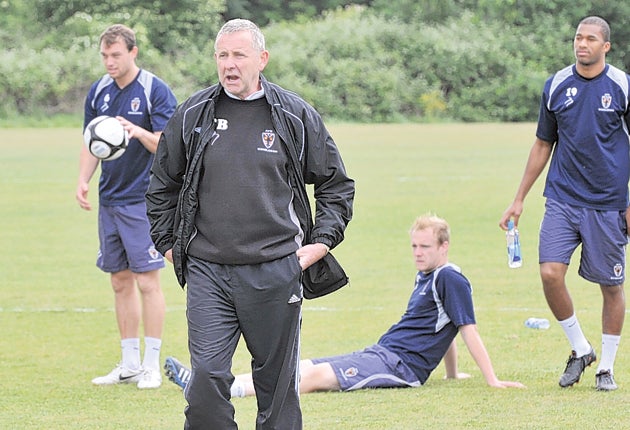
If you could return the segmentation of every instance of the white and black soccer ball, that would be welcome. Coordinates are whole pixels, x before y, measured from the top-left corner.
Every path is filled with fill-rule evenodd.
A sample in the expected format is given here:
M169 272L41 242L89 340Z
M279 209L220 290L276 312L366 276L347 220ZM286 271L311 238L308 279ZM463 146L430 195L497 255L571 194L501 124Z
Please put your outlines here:
M84 133L84 142L91 154L103 161L113 160L118 158L123 155L128 145L128 134L120 122L114 117L102 115L95 118L86 126Z

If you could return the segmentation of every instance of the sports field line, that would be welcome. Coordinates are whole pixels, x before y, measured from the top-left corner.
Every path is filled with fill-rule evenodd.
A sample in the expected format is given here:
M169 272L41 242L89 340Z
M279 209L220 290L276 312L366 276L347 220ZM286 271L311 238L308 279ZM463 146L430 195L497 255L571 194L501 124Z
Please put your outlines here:
M4 308L0 307L0 313L88 313L115 312L113 307L94 308L92 307L77 307L73 308L59 307L16 307ZM379 310L383 310L383 307L344 308L318 307L308 307L304 306L302 311L309 312L359 312ZM186 310L186 306L167 306L166 311L169 312L181 312Z
M34 307L18 307L4 308L0 307L0 313L87 313L114 312L114 307L102 308L93 308L87 307L83 308L47 307L36 308ZM173 307L167 307L166 312L185 311L185 306L175 306Z
M0 313L88 313L115 312L113 307L94 308L92 307L77 307L73 308L59 307L21 307L16 307L4 308L0 307ZM379 306L361 307L313 307L305 305L302 310L305 312L354 312L379 311L385 309ZM497 308L501 312L537 312L541 313L549 311L545 308L508 307ZM182 312L186 310L185 305L179 306L167 306L166 312ZM477 307L477 311L483 311L482 307ZM630 314L630 309L625 312Z
M398 182L434 182L436 177L431 176L401 176L396 178ZM441 180L446 181L467 182L474 178L471 176L460 176L447 175L439 177Z

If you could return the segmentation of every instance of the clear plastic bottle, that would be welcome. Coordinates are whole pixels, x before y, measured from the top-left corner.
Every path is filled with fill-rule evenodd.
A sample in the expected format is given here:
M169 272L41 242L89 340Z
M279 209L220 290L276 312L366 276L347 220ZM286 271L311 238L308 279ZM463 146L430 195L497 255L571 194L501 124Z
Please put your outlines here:
M508 262L508 266L511 268L517 268L522 266L522 260L520 242L518 229L514 225L514 221L509 219L508 224L508 229L506 233L507 246Z
M538 329L545 330L549 328L550 324L549 320L542 318L529 317L524 323L526 327L534 329Z

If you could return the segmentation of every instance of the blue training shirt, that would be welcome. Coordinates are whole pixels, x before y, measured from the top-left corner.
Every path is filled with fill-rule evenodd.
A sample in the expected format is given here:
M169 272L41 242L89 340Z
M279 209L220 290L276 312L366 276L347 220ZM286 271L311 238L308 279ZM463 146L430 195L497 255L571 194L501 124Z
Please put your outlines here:
M555 145L545 185L544 196L568 204L600 210L625 210L628 206L628 184L630 177L630 137L628 131L628 122L630 118L628 98L630 78L625 72L607 64L603 72L595 78L585 79L578 74L575 65L569 66L550 77L545 84L542 96L536 137Z
M151 73L141 69L133 82L121 89L108 74L92 84L85 102L84 129L91 120L99 115L121 116L133 123L151 132L162 131L176 108L176 98L168 85ZM118 159L101 162L101 174L99 182L99 204L106 206L115 206L139 203L144 201L149 182L149 175L154 155L146 149L138 139L132 138L125 153Z
M424 383L440 362L458 332L458 326L476 324L472 296L472 286L456 265L450 263L426 274L419 272L406 310L400 321L395 324L379 339L378 343L399 356L406 365L413 370L420 382Z

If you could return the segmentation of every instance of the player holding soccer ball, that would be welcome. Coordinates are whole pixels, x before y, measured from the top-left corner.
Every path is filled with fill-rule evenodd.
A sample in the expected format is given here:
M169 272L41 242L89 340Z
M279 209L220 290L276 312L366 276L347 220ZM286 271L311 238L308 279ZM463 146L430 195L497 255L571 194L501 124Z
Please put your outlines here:
M138 52L134 31L122 25L112 25L100 35L100 52L107 74L92 84L85 102L84 127L98 116L106 115L117 118L126 130L129 141L123 156L102 162L99 184L99 210L98 223L100 246L97 258L97 267L111 275L111 284L114 292L116 316L121 339L122 361L109 374L91 380L95 385L107 385L121 383L137 383L138 388L158 388L161 384L160 357L161 339L165 309L165 303L159 280L159 269L165 266L163 258L155 249L150 237L144 197L149 181L149 173L161 133L176 107L176 99L170 88L161 79L135 65ZM88 199L89 183L101 160L90 153L86 146L82 145L78 183L76 197L81 208L90 211L92 207ZM144 358L140 361L139 326L142 319L145 338Z

